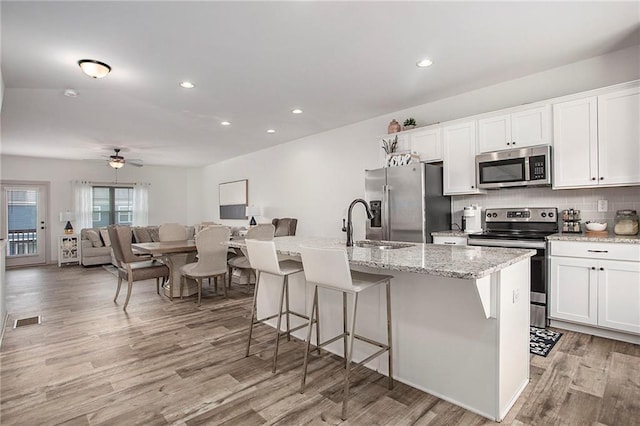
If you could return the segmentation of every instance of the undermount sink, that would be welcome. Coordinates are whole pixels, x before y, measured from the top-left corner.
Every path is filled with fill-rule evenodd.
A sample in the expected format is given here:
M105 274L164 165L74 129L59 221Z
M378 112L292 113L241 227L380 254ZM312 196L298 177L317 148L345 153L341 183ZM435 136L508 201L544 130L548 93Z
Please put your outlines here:
M384 250L397 249L412 247L414 246L414 244L404 243L387 242L379 241L358 241L354 243L354 246L364 248L368 248Z

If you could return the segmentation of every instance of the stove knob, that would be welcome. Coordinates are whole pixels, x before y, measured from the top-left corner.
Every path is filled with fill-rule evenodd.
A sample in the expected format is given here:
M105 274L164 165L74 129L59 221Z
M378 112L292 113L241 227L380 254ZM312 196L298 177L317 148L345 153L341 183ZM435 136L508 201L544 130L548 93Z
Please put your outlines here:
M553 212L549 212L548 215L550 218L554 217L554 213Z
M492 217L491 216L491 213L487 213L486 216L488 218Z
M546 217L546 213L544 212L542 212L541 215L541 217L545 218Z
M494 218L496 218L498 216L497 213L493 213L492 216Z

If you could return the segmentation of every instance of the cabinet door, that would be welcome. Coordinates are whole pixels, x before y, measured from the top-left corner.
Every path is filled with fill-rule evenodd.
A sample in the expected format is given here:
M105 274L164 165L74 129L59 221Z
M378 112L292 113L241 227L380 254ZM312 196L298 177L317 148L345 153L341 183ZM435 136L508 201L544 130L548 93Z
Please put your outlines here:
M563 188L592 187L597 185L598 166L597 151L598 142L597 135L597 97L590 97L553 105L554 141L552 157L553 169L552 181L554 189Z
M438 127L414 132L410 134L410 139L411 151L417 153L420 157L420 162L427 162L442 161L443 156L442 151L442 142L441 135L442 129Z
M598 136L599 172L598 181L602 185L640 184L640 88L633 88L598 96Z
M598 273L598 325L635 333L640 333L640 262L606 261L600 261Z
M511 134L511 123L510 114L504 115L478 120L478 142L479 152L483 153L500 150L504 150L512 148L511 143L512 139Z
M550 292L549 296L550 316L557 319L562 319L585 324L597 325L597 261L588 259L552 257L550 259Z
M476 152L476 121L472 121L445 127L443 129L443 137L444 145L443 149L444 165L444 195L457 194L469 194L482 192L476 188L475 158Z
M552 140L551 129L551 107L548 105L543 106L522 111L511 114L511 148L518 148L546 144L551 144Z

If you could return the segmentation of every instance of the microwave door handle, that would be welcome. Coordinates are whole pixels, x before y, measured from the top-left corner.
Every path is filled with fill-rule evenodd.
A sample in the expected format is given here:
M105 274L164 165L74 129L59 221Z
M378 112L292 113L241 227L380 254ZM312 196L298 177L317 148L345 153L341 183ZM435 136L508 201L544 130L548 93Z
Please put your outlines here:
M524 172L525 172L524 176L525 178L525 182L530 182L531 178L530 173L530 164L529 162L530 158L531 157L528 156L524 157L524 164L525 168Z

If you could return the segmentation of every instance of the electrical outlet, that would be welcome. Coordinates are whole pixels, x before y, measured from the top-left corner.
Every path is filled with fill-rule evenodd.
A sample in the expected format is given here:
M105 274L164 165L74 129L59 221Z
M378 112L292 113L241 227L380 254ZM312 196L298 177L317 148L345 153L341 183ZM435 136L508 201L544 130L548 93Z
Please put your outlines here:
M607 212L608 210L608 201L606 200L598 200L597 205L597 211L600 212Z

